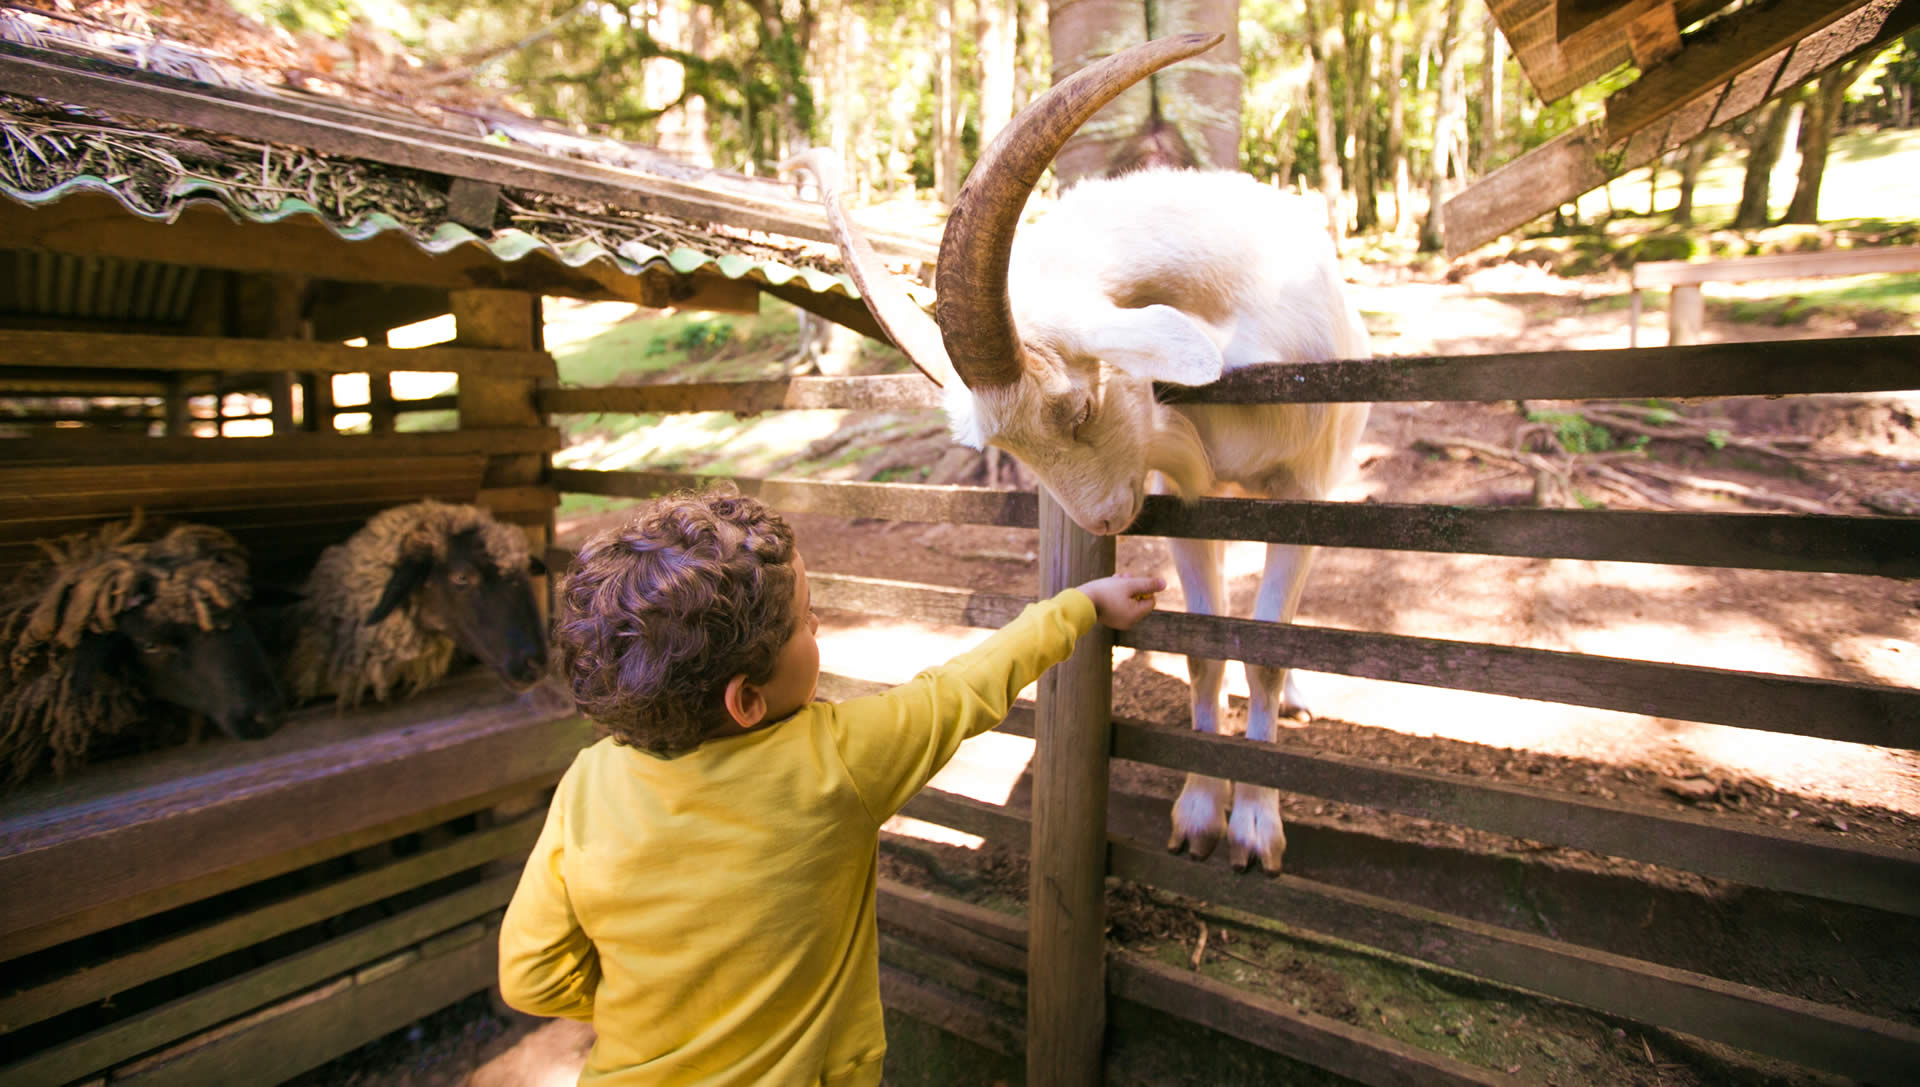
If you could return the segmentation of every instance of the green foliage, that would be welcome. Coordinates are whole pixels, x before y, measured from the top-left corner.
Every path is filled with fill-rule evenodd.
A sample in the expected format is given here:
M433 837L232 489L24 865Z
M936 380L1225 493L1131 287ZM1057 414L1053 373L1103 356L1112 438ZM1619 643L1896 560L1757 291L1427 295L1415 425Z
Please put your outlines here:
M1629 265L1641 262L1688 260L1698 255L1702 244L1696 235L1682 230L1670 230L1645 235L1628 245L1623 254L1623 263Z
M363 14L362 7L356 0L230 0L236 10L295 33L312 32L327 36L337 36L346 30L355 17Z
M1580 454L1604 452L1615 448L1614 435L1606 427L1596 424L1575 413L1531 412L1528 416L1529 421L1542 423L1552 427L1557 442L1566 452Z

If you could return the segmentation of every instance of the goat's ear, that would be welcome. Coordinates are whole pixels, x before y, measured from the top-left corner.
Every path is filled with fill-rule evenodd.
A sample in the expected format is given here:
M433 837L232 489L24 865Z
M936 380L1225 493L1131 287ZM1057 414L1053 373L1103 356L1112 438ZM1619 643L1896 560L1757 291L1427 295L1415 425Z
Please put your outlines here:
M394 566L380 599L364 621L368 627L377 624L408 599L413 592L425 583L433 567L433 560L429 557L403 559Z
M1163 304L1140 308L1112 310L1085 340L1085 344L1096 356L1121 371L1140 378L1183 385L1203 385L1219 379L1225 364L1219 348L1201 325L1181 311Z

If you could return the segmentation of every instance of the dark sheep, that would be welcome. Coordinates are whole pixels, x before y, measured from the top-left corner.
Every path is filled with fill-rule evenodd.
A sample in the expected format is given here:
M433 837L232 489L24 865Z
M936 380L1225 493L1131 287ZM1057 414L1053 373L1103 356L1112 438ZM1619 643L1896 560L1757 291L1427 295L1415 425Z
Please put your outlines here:
M14 785L48 766L58 775L82 765L103 742L127 734L136 723L159 725L166 705L204 716L236 740L264 737L278 728L285 714L285 695L244 611L251 595L246 554L229 534L206 525L149 526L137 515L98 529L40 543L48 558L23 570L0 597L0 758Z
M530 576L546 572L517 529L497 522L481 507L428 500L381 511L348 540L325 550L307 580L293 614L293 646L285 676L297 700L332 697L341 707L411 695L444 677L460 650L481 661L517 692L534 686L546 672L546 634L533 596Z

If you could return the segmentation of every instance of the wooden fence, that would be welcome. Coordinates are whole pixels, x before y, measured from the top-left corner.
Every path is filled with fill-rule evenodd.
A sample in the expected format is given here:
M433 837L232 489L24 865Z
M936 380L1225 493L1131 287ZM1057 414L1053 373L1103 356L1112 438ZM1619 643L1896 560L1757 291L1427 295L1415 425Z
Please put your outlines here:
M1222 864L1192 864L1122 831L1106 810L1109 757L1212 775L1697 873L1720 880L1910 917L1920 915L1920 853L1837 838L1350 758L1317 750L1107 718L1111 655L1096 643L1048 675L1035 710L1017 710L1007 730L1040 736L1027 812L930 790L909 804L907 815L1000 840L1032 840L1028 925L896 885L883 886L883 924L915 932L975 965L948 966L933 990L888 966L889 1000L913 1009L940 1003L939 989L985 992L1025 974L1026 1038L999 1038L1005 1051L1026 1050L1030 1083L1097 1083L1106 1002L1086 999L1088 979L1105 977L1109 999L1153 1008L1366 1082L1497 1082L1501 1077L1338 1022L1319 1020L1124 954L1109 960L1102 941L1102 878L1115 875L1632 1020L1876 1083L1920 1078L1920 1029L1895 1021L1290 875L1271 880L1238 877ZM1920 689L1159 611L1114 640L1114 645L1505 695L1894 748L1920 748ZM1155 497L1131 533L1406 550L1920 577L1920 518L1494 508L1209 499L1190 505ZM1208 402L1493 400L1879 392L1920 388L1920 336L1820 342L1362 360L1250 368L1204 389L1162 389L1165 398ZM1112 568L1112 541L1086 536L1041 495L960 487L738 479L739 486L785 511L1040 529L1041 595ZM541 391L542 410L651 412L932 407L935 391L917 376ZM817 605L869 615L991 627L1007 622L1029 598L843 576L815 575ZM556 470L552 482L559 491L637 498L700 482L695 476L666 472ZM861 683L830 676L824 690L857 694ZM970 1021L951 1001L941 1011L949 1025ZM990 1044L1005 1029L986 1024L975 1035Z

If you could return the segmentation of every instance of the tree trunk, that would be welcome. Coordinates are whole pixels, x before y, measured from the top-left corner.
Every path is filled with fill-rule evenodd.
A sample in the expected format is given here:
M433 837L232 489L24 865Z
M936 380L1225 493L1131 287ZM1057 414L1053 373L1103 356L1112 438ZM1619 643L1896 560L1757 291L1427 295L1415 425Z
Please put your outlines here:
M979 77L979 146L984 149L1012 117L1014 109L1014 87L1016 71L1015 33L1018 17L1014 0L977 0L978 20L978 53L981 69Z
M1482 107L1480 134L1473 158L1474 169L1482 175L1493 167L1502 151L1503 38L1494 19L1489 14L1483 25L1483 63L1480 88Z
M934 169L936 194L941 202L950 205L957 197L961 182L957 67L954 0L936 0L936 85Z
M1714 154L1718 143L1717 135L1710 132L1698 138L1686 148L1679 168L1678 201L1671 218L1672 224L1680 226L1690 226L1693 222L1693 209L1695 189L1700 171Z
M1237 33L1238 0L1159 0L1150 6L1142 0L1082 0L1054 8L1049 24L1056 80L1116 51L1153 38L1199 31L1224 31L1227 41L1203 55L1175 65L1126 90L1078 131L1055 160L1054 169L1063 186L1086 177L1108 176L1140 168L1192 166L1231 169L1238 165L1242 81Z
M1327 208L1327 228L1337 250L1346 234L1347 218L1342 207L1343 183L1337 153L1334 113L1325 43L1325 28L1318 0L1304 0L1303 13L1312 64L1311 85L1318 160L1318 186Z
M1379 224L1374 164L1375 141L1372 104L1376 53L1373 47L1374 32L1369 6L1348 0L1343 33L1348 60L1348 97L1347 161L1355 197L1354 227L1357 232L1372 232Z
M1460 121L1464 96L1460 71L1463 57L1457 45L1461 0L1448 0L1444 25L1440 38L1439 96L1428 179L1429 209L1421 228L1419 248L1423 251L1438 251L1444 247L1443 208L1448 188L1447 180L1448 150Z
M1394 207L1391 231L1398 235L1410 220L1404 205L1410 194L1410 173L1405 144L1405 113L1401 82L1405 65L1405 43L1399 32L1399 25L1405 13L1407 0L1394 0L1392 14L1386 31L1389 43L1386 82L1388 105L1387 151L1393 166Z
M1821 77L1814 93L1807 97L1798 140L1800 162L1794 195L1781 221L1785 223L1814 224L1818 222L1818 201L1831 139L1847 90L1872 57L1834 68Z
M1749 146L1740 204L1731 225L1737 229L1759 228L1768 225L1770 176L1782 152L1786 130L1799 96L1797 89L1782 96L1765 109L1758 121Z

